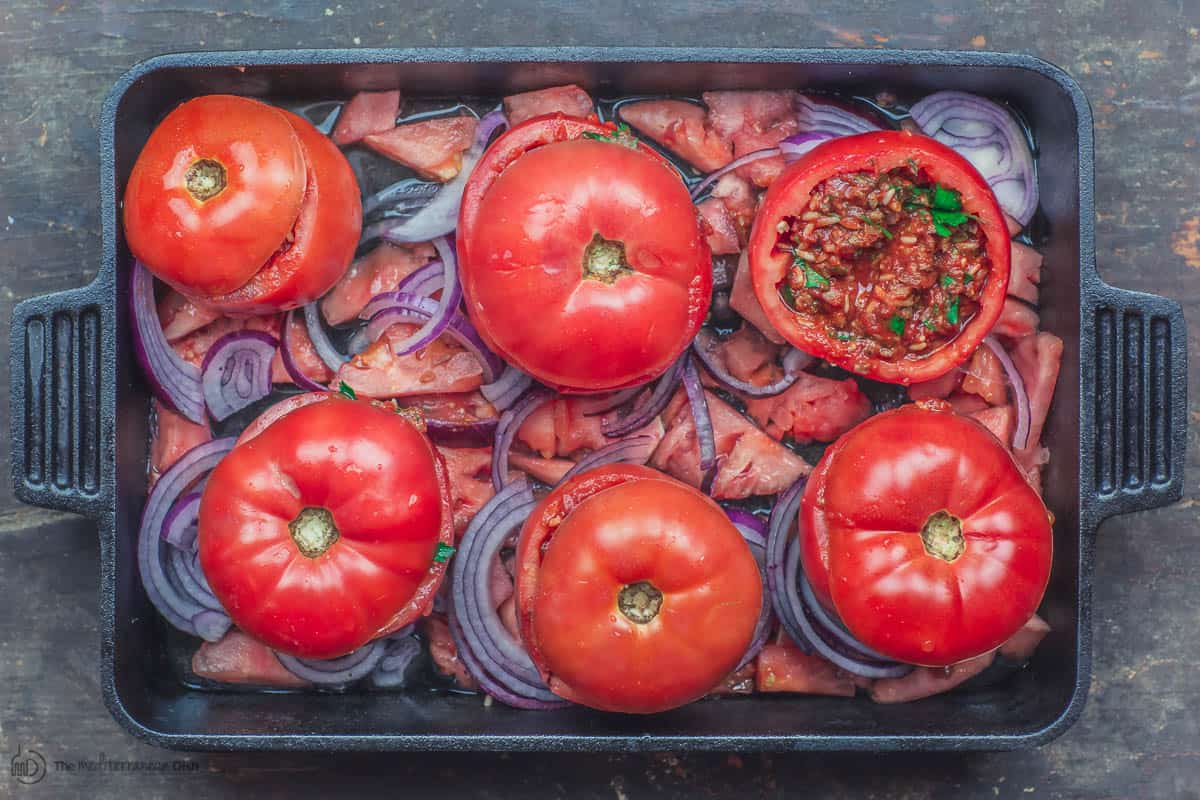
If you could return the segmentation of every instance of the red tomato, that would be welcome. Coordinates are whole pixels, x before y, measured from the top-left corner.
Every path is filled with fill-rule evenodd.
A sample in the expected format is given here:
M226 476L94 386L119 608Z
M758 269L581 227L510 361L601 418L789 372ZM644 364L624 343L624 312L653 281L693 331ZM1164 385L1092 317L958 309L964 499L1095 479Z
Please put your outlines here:
M993 650L1022 628L1038 607L1048 582L1052 556L1051 516L1006 449L980 423L952 412L910 405L871 418L848 433L823 459L817 491L806 491L803 506L816 504L826 527L830 598L843 622L863 643L896 660L927 666L948 666ZM820 578L806 558L806 576Z
M1003 306L1010 273L1010 246L1003 215L989 186L970 163L949 148L928 137L903 131L884 131L839 138L818 146L789 166L769 188L753 227L748 252L755 295L774 329L799 348L842 367L882 381L906 384L935 379L967 359L995 324ZM953 312L938 310L937 325L948 319L952 325L923 350L906 350L897 357L866 353L863 345L874 345L874 338L831 329L828 313L793 310L782 297L780 286L800 258L779 245L782 227L806 210L813 191L829 179L850 173L882 175L916 164L922 181L958 192L962 211L975 218L991 267L984 286L977 299L978 312L960 321L956 301ZM846 315L865 319L869 310L885 300L898 308L903 305L897 297L877 297L874 269L864 283L863 274L850 275L856 287L848 288ZM939 280L944 276L930 274L928 287L909 288L908 301L951 291ZM907 336L903 315L883 318L880 333L900 320L898 335ZM843 278L817 275L809 285L818 291ZM887 248L909 247L901 238L876 242ZM929 213L925 242L938 242ZM960 283L952 291L969 291L961 276L947 275ZM909 330L923 337L922 326L914 323ZM932 318L922 323L937 327Z
M649 714L673 708L702 697L734 669L750 642L762 602L760 574L750 550L718 505L695 490L645 467L622 465L594 469L553 490L532 513L518 539L516 588L521 636L535 664L554 693L595 709Z
M158 277L186 293L203 295L229 292L245 284L275 252L297 220L307 186L304 145L283 112L258 101L229 95L210 95L189 100L170 113L151 134L132 169L124 197L125 234L132 253Z
M677 172L659 157L613 142L574 138L585 132L602 133L611 129L576 119L542 116L514 128L491 147L467 183L459 225L458 250L467 309L480 334L495 351L541 381L565 391L599 391L637 384L662 373L690 343L707 313L711 290L711 255L700 229L697 213Z
M292 228L276 241L276 249L259 263L260 269L243 285L226 294L198 297L200 302L229 313L264 314L303 306L321 297L337 283L351 262L360 237L362 215L358 183L349 164L338 148L309 122L290 112L282 111L301 142L306 157L307 179L302 203Z
M390 633L428 612L447 565L436 558L439 543L452 544L453 524L447 475L442 461L425 437L400 415L365 403L334 397L298 407L231 451L210 475L200 506L199 551L202 568L213 590L238 627L273 648L302 657L331 658L349 653L372 639Z

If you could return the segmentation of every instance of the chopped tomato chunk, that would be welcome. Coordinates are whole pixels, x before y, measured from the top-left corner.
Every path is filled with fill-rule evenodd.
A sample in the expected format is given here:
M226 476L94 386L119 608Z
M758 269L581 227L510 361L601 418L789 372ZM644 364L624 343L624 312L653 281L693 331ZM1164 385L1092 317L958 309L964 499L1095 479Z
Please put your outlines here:
M151 486L185 453L198 445L211 440L212 436L208 426L194 423L162 404L159 400L155 399L153 403L153 409L149 477L149 482Z
M897 703L908 702L947 692L986 669L995 660L995 650L947 667L916 667L910 674L897 678L876 679L870 691L872 699L879 703Z
M738 231L739 239L745 245L757 208L757 201L753 188L749 182L735 173L728 173L717 180L712 190L712 196L721 200L732 217Z
M348 145L359 141L368 135L383 133L395 128L395 122L399 112L400 94L399 90L376 92L360 92L344 105L337 119L331 138L337 145Z
M559 458L544 458L510 451L509 463L512 468L522 471L536 479L552 486L560 482L565 475L576 463L570 460Z
M495 493L490 477L491 459L491 448L456 448L436 446L445 463L449 480L456 537L461 536L474 516Z
M768 319L759 302L754 290L747 258L744 251L734 275L730 295L730 307L761 332L769 341L783 344L786 340L777 332Z
M630 103L620 106L619 116L643 135L683 158L702 172L712 172L728 163L733 158L730 142L707 125L708 116L703 108L689 102L678 100L649 100Z
M543 404L529 416L517 433L518 440L545 458L556 456L569 456L583 450L596 450L615 441L604 435L603 416L588 416L585 412L588 406L585 398L559 397ZM651 435L658 439L662 438L662 424L656 420L634 433Z
M584 118L593 113L594 105L591 97L576 84L559 86L511 95L504 98L503 105L508 124L514 126L534 117L558 112L570 116Z
M458 655L457 648L445 618L440 614L432 614L423 620L423 629L434 665L438 672L453 679L460 688L472 690L477 689L478 685Z
M757 655L756 687L759 692L787 692L852 697L856 691L856 685L851 676L820 656L806 654L789 641L777 643L767 643Z
M215 310L196 305L193 301L173 289L168 288L157 303L157 314L166 339L170 342L174 342L207 325L220 317L220 312Z
M871 412L871 404L853 379L838 380L801 373L796 382L781 394L770 397L746 399L747 412L759 423L768 434L776 438L790 436L799 444L815 441L832 441L867 418Z
M989 407L972 413L971 416L989 429L996 438L1007 447L1011 447L1012 438L1015 426L1015 412L1011 405Z
M365 136L363 141L374 150L413 169L427 179L445 182L455 177L462 167L462 153L472 145L478 121L469 115L437 118L400 125L386 132Z
M733 217L720 199L711 196L697 205L708 246L714 255L725 255L738 253L740 249L738 230Z
M1007 398L1007 385L1003 367L994 352L988 346L981 346L975 352L967 366L962 383L962 391L979 395L992 405L1004 404Z
M218 642L203 642L192 658L192 671L197 675L215 682L277 687L307 687L309 682L294 675L283 666L270 648L237 629L232 629Z
M482 385L482 368L476 357L445 336L408 355L397 355L396 350L417 328L414 324L400 323L390 326L378 340L343 365L338 372L337 379L346 383L359 395L370 398L387 398L415 395L470 392Z
M933 399L943 399L947 397L957 389L963 377L963 372L961 368L954 368L942 376L929 381L911 384L908 391L910 398L914 401Z
M1042 618L1035 614L1021 629L999 648L999 653L1009 659L1014 661L1023 662L1029 659L1040 643L1051 630L1050 626Z
M292 316L289 334L293 361L305 376L319 383L327 383L333 378L333 373L317 353L310 337L303 317L297 314ZM272 362L272 382L277 384L293 382L283 365L281 351L277 350ZM283 341L281 336L280 343L281 350Z
M1038 286L1040 279L1043 260L1042 254L1030 247L1014 240L1011 244L1011 269L1008 293L1025 301L1036 304L1038 300Z
M379 294L394 290L404 278L433 259L436 254L430 243L400 244L382 243L362 257L355 260L332 290L321 301L321 311L326 321L331 325L338 325L356 318L372 298Z
M1021 339L1011 350L1012 359L1022 377L1031 406L1030 446L1040 441L1044 424L1048 415L1060 367L1064 343L1055 335L1043 332Z
M785 90L781 91L728 91L704 93L703 98L709 109L709 120L715 131L732 142L735 159L756 151L775 147L783 139L799 132L799 124L795 112L796 91ZM755 184L764 187L770 185L783 170L784 164L782 155L758 160L739 168L738 173Z
M172 347L186 361L197 367L202 365L205 355L213 344L225 335L243 330L264 332L279 338L282 315L255 316L243 318L219 317L209 324L172 343Z
M969 394L964 392L956 391L946 399L953 408L955 412L961 415L972 415L980 411L990 408L988 402L977 394Z
M1000 316L993 329L995 334L1012 339L1019 339L1033 334L1038 330L1039 318L1035 311L1019 299L1009 296L1005 300Z

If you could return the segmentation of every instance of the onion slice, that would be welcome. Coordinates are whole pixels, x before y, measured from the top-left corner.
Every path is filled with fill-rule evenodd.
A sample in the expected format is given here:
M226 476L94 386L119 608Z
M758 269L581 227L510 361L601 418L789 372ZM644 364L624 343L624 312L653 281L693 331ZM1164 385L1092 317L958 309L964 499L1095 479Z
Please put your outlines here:
M790 162L795 160L824 142L838 137L834 134L823 131L807 131L784 138L778 146L786 162Z
M153 276L141 262L135 261L131 269L130 305L134 326L134 351L154 394L163 402L189 420L199 424L205 424L203 392L200 369L182 359L171 346L163 333L157 313Z
M528 375L510 364L507 364L499 378L480 387L481 394L499 411L503 411L512 406L529 388L534 380Z
M484 382L490 383L496 381L505 364L486 346L470 322L453 307L449 309L449 313L430 329L431 324L444 309L438 302L428 297L398 292L391 295L390 304L376 312L365 329L368 341L375 341L391 326L398 323L424 324L422 329L429 329L429 333L421 338L417 348L397 346L397 354L404 355L431 343L443 334L448 335L476 358L482 369Z
M866 115L850 109L839 103L815 96L801 94L797 100L797 118L802 132L828 134L828 139L880 130L880 126Z
M454 231L457 225L462 196L468 179L494 132L506 123L502 111L496 110L485 115L479 120L473 145L463 156L462 166L458 174L448 183L444 184L426 207L409 218L402 220L384 220L369 227L363 231L363 241L379 238L398 243L408 243L430 241Z
M614 438L624 436L643 427L666 408L680 382L684 361L687 357L686 351L658 380L648 398L639 405L635 405L630 411L618 420L611 422L606 417L600 421L603 435Z
M280 343L275 337L263 332L243 330L229 333L215 341L206 354L201 367L202 386L209 415L216 421L223 421L233 414L268 396L272 390L271 363Z
M189 527L190 519L178 515L198 512L198 504L182 503L181 498L191 485L203 477L234 447L235 438L227 437L206 442L188 451L158 479L148 496L140 524L137 547L139 571L143 586L152 605L173 626L186 633L212 641L218 641L232 624L227 616L208 607L198 598L188 595L182 581L174 573L179 564L172 564L169 551L176 548L163 538L169 534L172 540L187 541L179 530ZM170 517L171 531L166 529Z
M703 474L700 490L707 494L711 491L718 468L715 438L715 434L702 384L694 360L687 356L683 364L682 381L692 412L700 456L700 468Z
M514 404L502 413L497 426L492 455L491 470L492 483L497 492L501 491L509 484L508 473L508 457L516 434L526 419L544 403L552 398L553 394L543 387L536 386L525 394Z
M581 399L580 409L583 416L599 416L620 407L633 400L644 387L644 385L640 385Z
M451 316L456 313L462 297L462 292L458 277L457 261L455 253L444 236L434 239L433 244L441 259L443 271L443 286L442 297L424 325L412 334L403 342L395 346L397 355L407 355L428 345L444 330Z
M690 192L693 201L698 200L706 189L726 174L748 164L764 158L768 158L780 155L782 151L777 146L754 151L739 157L711 173L698 183Z
M296 386L304 391L326 391L327 387L308 377L300 367L294 358L293 323L296 312L296 308L289 311L285 317L281 333L280 351L281 359L286 372Z
M423 651L420 642L408 633L402 636L392 636L386 645L383 656L369 677L376 688L402 688L407 686L409 670Z
M1039 201L1036 167L1028 139L1009 110L993 101L968 93L953 91L941 91L925 97L910 108L911 117L924 133L954 149L974 165L991 187L1001 207L1024 227L1031 219Z
M766 576L768 595L775 614L785 632L802 651L811 654L813 650L797 619L799 602L794 583L789 588L786 578L786 558L789 540L793 537L793 522L797 516L807 477L802 477L778 495L769 517L766 553Z
M715 345L719 343L714 333L706 328L702 328L693 341L693 350L704 366L717 380L727 387L752 397L766 397L780 394L794 384L805 367L813 361L811 356L794 348L789 349L783 360L784 374L777 380L769 384L757 385L741 380L730 373L715 352Z
M385 640L376 639L346 655L331 659L318 659L304 658L281 652L275 651L276 658L291 674L317 685L328 687L341 686L359 680L372 672L384 657L385 649Z
M758 566L762 583L762 603L759 617L753 632L750 644L734 671L740 669L755 658L766 642L773 626L771 608L766 581L766 545L765 526L758 517L744 510L734 507L723 509L745 540Z
M342 365L348 361L348 357L342 354L333 344L325 330L318 302L313 302L303 307L307 331L317 354L330 370L336 374Z
M1013 450L1021 450L1027 448L1031 424L1032 412L1030 400L1021 375L1008 353L993 334L984 338L983 343L990 348L1002 365L1012 391L1016 420L1011 446Z
M580 459L574 466L567 471L559 482L560 485L582 473L608 464L625 463L644 465L652 455L658 443L656 438L648 434L641 434L628 437L609 444L596 450Z

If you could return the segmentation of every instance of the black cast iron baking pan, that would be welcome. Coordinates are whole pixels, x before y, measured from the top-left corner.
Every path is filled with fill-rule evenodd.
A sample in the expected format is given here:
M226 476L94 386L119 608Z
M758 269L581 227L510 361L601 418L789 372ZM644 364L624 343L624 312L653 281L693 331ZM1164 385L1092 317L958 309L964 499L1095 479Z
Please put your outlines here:
M1103 518L1171 503L1181 497L1186 429L1186 344L1182 309L1172 300L1108 287L1096 274L1093 235L1093 128L1089 106L1078 85L1062 70L1030 56L970 52L817 50L511 48L507 49L301 50L167 55L137 65L118 81L104 104L100 124L103 249L97 279L88 287L24 301L16 308L11 328L12 475L18 496L27 503L85 514L98 522L101 555L102 683L106 704L122 726L153 743L179 749L429 750L783 750L1008 749L1040 745L1064 731L1082 710L1090 677L1093 538ZM960 89L1006 100L1026 118L1038 142L1042 217L1038 245L1045 254L1041 325L1065 340L1062 370L1045 437L1052 458L1044 476L1046 501L1056 517L1054 569L1042 612L1054 629L1028 667L1010 680L898 706L824 697L752 697L706 701L653 717L610 715L582 709L533 713L481 703L478 697L431 692L346 694L225 693L190 689L170 667L169 635L140 588L134 543L146 489L148 393L133 359L126 299L131 260L118 223L119 200L130 168L154 124L171 108L194 95L223 92L292 101L340 98L364 89L400 88L407 96L494 96L570 81L598 95L674 93L689 95L717 88L808 88L870 95L884 88L912 97L940 89Z

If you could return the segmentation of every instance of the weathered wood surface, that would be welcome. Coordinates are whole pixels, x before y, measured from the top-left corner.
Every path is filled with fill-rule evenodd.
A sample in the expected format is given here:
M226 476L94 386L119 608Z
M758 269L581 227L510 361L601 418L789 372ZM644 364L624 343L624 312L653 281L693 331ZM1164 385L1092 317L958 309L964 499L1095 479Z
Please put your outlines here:
M1200 363L1200 133L1200 3L1196 0L1001 0L980 4L949 0L913 0L836 4L805 0L661 0L369 3L174 0L168 3L56 0L10 0L0 14L0 315L7 319L16 300L89 281L99 254L97 121L102 96L130 64L159 52L220 48L541 44L932 47L1008 50L1036 54L1065 67L1080 80L1092 101L1097 123L1097 251L1101 270L1112 283L1176 297L1189 317L1191 362ZM813 756L659 755L627 757L462 755L329 757L286 755L191 755L195 773L54 772L35 786L20 786L8 776L8 758L20 747L61 759L175 759L124 734L102 708L98 687L97 548L88 522L18 506L6 484L0 492L0 772L0 796L97 797L329 796L343 788L364 796L632 798L655 795L671 797L1120 797L1200 797L1200 670L1196 621L1200 616L1197 440L1192 432L1186 500L1171 508L1107 523L1096 546L1095 677L1084 718L1061 739L1037 752L975 755ZM0 346L0 375L7 375L7 339ZM1194 373L1190 380L1193 410L1200 395Z

